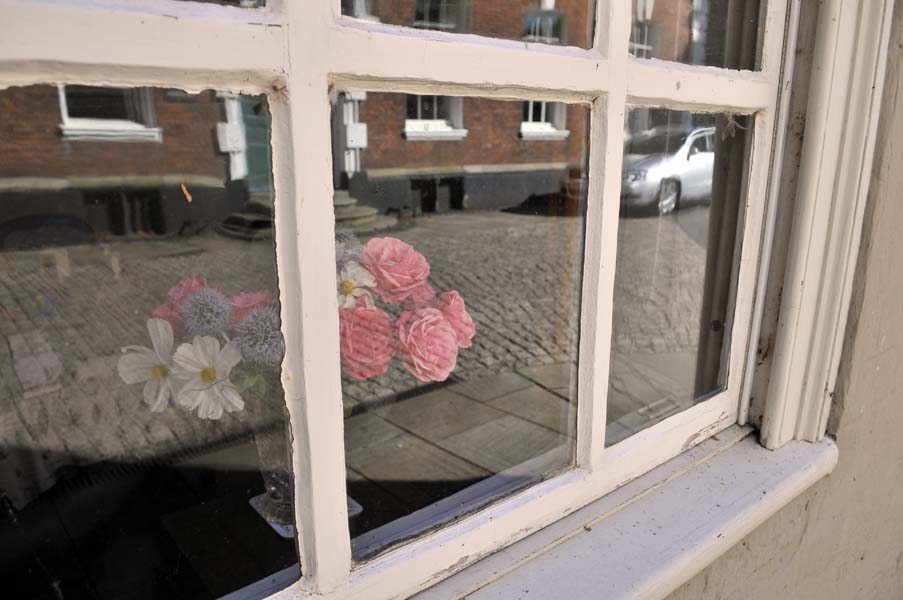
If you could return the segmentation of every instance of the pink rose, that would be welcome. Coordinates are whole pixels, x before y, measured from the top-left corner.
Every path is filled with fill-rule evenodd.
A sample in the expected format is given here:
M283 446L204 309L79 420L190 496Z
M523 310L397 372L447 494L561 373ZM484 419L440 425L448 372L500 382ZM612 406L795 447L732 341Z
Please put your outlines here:
M414 290L424 284L429 276L430 268L426 258L410 245L394 238L372 238L362 248L362 264L377 280L376 290L386 302L398 302L409 298Z
M410 310L415 310L430 304L436 297L436 293L432 286L427 281L412 289L410 295L404 303L405 307Z
M179 312L182 302L191 294L208 286L205 277L194 277L193 278L184 280L172 288L168 292L168 301L155 309L152 314L154 317L166 320L175 328L181 327L181 318Z
M422 308L414 311L405 311L398 320L399 351L402 355L404 365L419 381L444 381L455 368L457 355L457 340L454 328L437 308Z
M452 327L456 335L458 347L463 348L469 348L472 344L472 339L475 334L475 326L471 317L466 309L465 304L463 299L457 291L450 291L442 293L435 307L441 311Z
M269 306L273 301L272 293L262 291L260 292L243 292L231 298L231 302L233 309L233 314L231 324L232 328L236 327L249 313L258 308L263 308Z
M342 363L345 372L358 379L365 379L384 374L396 351L392 322L388 314L380 309L358 304L354 307L339 309L340 327L340 347Z

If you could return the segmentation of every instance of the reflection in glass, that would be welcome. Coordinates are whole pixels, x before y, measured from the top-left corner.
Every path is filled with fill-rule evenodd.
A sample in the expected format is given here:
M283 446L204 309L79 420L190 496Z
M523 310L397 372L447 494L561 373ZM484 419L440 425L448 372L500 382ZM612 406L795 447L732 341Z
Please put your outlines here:
M456 33L468 33L492 37L540 43L576 46L588 49L592 43L596 2L589 0L521 0L515 2L500 2L496 0L342 0L342 14L364 20L402 26Z
M641 108L629 109L624 152L608 402L606 444L612 445L724 389L737 238L745 171L749 119L745 117Z
M213 92L189 94L177 90L38 85L0 91L0 403L0 569L9 598L218 598L274 576L276 585L286 585L300 576L293 532L292 481L280 368L283 351L272 235L272 196L268 110L265 99Z
M333 112L337 270L349 514L354 556L363 557L571 466L574 460L577 350L585 208L588 108L561 104L557 111L564 136L531 140L519 134L522 123L534 113L521 102L455 97L466 138L454 138L441 131L414 138L406 134L412 105L424 106L433 97L373 92L341 93Z
M760 32L761 13L759 0L633 0L633 17L629 49L632 55L639 58L654 58L690 64L749 70L758 69Z

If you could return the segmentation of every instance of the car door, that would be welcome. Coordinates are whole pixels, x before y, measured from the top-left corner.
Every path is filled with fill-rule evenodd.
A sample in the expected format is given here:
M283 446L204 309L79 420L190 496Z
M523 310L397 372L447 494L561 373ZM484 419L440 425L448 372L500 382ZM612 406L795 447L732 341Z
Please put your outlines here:
M712 133L702 133L693 136L689 142L686 158L686 163L682 169L683 173L682 180L682 199L700 199L709 197L711 193L713 161L714 155Z

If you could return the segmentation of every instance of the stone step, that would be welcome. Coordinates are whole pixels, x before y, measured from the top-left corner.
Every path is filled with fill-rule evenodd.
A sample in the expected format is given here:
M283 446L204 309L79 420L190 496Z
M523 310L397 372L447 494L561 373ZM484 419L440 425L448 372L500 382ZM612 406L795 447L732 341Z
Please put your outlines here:
M382 215L378 215L364 223L354 224L343 223L343 225L353 232L357 234L377 231L393 227L399 222L397 216Z
M335 218L337 222L343 223L353 221L358 219L374 217L378 215L379 213L378 209L367 206L355 206L335 207Z
M353 206L357 204L357 200L349 195L348 190L334 190L333 203L335 207L342 207Z

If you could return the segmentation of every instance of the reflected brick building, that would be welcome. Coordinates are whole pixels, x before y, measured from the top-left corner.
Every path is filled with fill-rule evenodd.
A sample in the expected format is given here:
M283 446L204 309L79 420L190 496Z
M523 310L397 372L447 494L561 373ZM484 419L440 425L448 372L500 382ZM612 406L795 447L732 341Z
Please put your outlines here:
M431 212L465 208L494 209L515 206L542 196L566 195L583 177L588 148L589 110L584 106L535 101L503 101L474 97L417 96L397 93L359 92L342 95L334 110L335 180L338 189L347 188L354 198L381 211L404 210ZM558 0L499 2L488 0L346 0L343 4L344 14L395 25L542 43L589 47L592 41L592 3L585 0Z
M269 185L268 131L265 106L257 100L212 92L192 95L175 90L140 88L136 89L43 85L3 90L0 99L0 248L25 247L40 243L64 243L135 234L171 234L202 229L244 207L254 186ZM248 152L256 139L264 147ZM265 126L255 133L255 119Z

